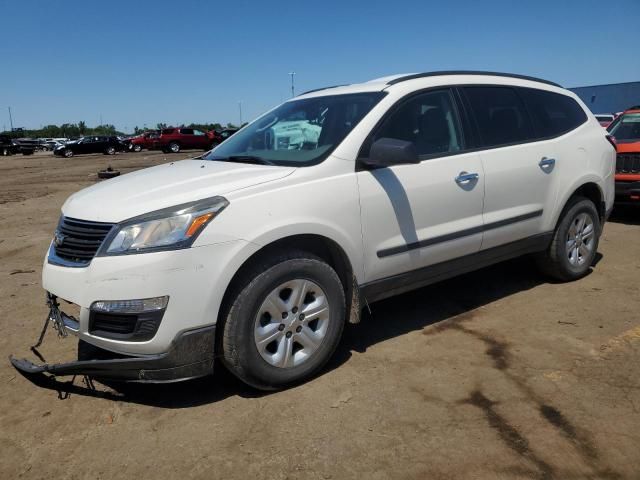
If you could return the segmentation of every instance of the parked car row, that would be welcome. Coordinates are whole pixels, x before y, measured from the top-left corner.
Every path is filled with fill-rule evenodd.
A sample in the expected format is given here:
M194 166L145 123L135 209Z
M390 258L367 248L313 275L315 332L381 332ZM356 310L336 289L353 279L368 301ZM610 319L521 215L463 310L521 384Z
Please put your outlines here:
M85 136L78 139L58 138L18 139L12 138L8 135L0 135L0 155L4 156L16 154L30 155L37 151L53 151L55 156L70 157L79 154L102 153L108 155L112 155L118 152L128 151L139 152L144 149L151 150L161 150L166 153L177 153L184 149L195 149L210 150L235 133L239 129L229 128L219 131L205 131L193 128L181 127L171 127L160 130L147 131L140 135L132 137L104 136L97 135Z
M227 138L234 134L238 130L229 128L219 132L214 130L210 131L205 131L193 128L185 127L170 127L160 130L147 131L138 136L132 138L128 140L128 147L130 151L139 152L144 149L151 150L161 150L166 153L178 153L184 149L198 149L209 150L219 144Z

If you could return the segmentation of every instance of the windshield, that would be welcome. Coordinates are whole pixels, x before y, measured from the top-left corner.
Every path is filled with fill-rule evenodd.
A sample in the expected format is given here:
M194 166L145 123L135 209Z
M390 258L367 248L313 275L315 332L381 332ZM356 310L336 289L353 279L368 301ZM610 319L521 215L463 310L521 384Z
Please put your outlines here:
M640 140L640 113L635 113L631 114L624 114L620 117L610 126L609 133L618 141Z
M276 165L305 166L316 164L325 159L331 152L384 95L383 91L327 96L289 101L272 110L230 137L202 158L208 160L247 161Z

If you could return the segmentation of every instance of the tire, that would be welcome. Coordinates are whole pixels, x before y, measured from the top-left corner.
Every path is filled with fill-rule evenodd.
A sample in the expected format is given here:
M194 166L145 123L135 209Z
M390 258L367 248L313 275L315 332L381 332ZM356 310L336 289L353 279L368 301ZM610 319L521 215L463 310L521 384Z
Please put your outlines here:
M171 142L168 146L168 149L170 153L179 153L181 148L179 143L175 142Z
M11 155L11 153L9 149L7 148L3 148L2 151L2 156L7 156Z
M65 158L69 158L73 157L74 154L72 150L68 149L65 149L63 154Z
M106 169L108 170L102 170L98 172L97 176L101 179L108 179L120 176L120 171L114 170L110 170Z
M115 155L116 151L115 147L114 146L110 146L106 148L104 153L107 155Z
M333 354L341 338L346 316L346 305L343 287L336 272L322 260L306 252L289 252L279 254L263 262L244 274L236 284L221 318L220 347L223 362L228 369L241 380L249 385L262 390L274 390L293 385L311 377L321 369ZM301 302L295 300L296 293L305 292ZM265 339L261 347L257 346L259 338ZM266 298L277 299L269 304ZM292 354L282 355L287 349Z
M586 198L577 196L570 199L564 209L555 231L551 244L546 251L539 254L536 258L538 265L542 272L558 280L565 282L576 280L587 274L593 264L597 251L600 236L602 231L598 212L593 202Z
M132 150L137 153L142 151L142 146L137 144L135 145L133 145Z

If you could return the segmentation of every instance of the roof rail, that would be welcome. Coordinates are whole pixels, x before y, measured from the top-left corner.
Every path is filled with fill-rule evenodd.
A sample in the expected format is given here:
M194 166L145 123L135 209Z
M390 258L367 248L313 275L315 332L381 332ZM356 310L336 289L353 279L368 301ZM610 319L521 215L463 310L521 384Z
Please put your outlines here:
M453 75L476 75L495 76L513 78L532 81L546 84L562 88L562 86L556 83L546 80L534 77L522 75L506 73L496 72L478 71L452 70L450 71L438 71L413 74L393 79L387 82L387 85L393 85L405 81L420 78L436 76Z
M338 85L323 87L306 91L297 95L298 96L300 96L315 92L324 90L329 89L336 88L344 86L346 86L349 84L342 84Z

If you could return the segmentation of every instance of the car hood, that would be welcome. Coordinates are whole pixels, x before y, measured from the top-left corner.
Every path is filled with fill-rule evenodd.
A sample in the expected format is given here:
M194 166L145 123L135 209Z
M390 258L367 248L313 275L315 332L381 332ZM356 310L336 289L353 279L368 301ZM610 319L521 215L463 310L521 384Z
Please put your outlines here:
M200 160L185 160L144 169L95 184L70 196L62 207L62 213L66 216L86 220L114 223L149 212L218 195L225 195L231 192L263 183L280 179L293 173L295 168Z

